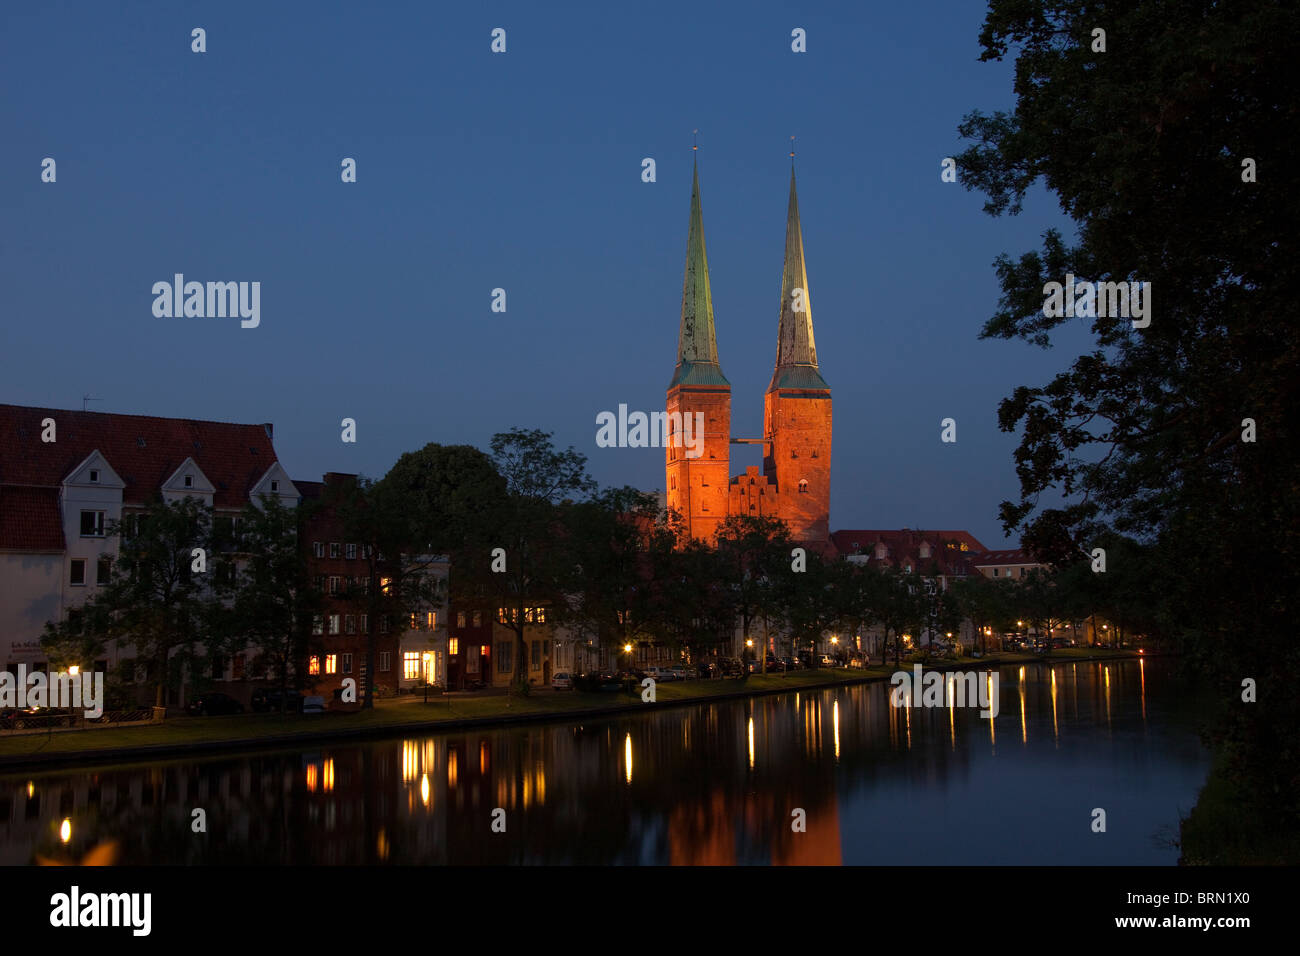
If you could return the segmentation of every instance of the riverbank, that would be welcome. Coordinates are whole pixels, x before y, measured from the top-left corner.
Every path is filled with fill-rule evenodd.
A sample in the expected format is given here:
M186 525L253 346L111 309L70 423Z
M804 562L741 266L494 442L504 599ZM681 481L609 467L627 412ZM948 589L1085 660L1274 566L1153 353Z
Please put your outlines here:
M451 694L431 698L427 704L418 695L377 701L374 710L316 715L255 714L208 718L176 717L155 725L18 735L0 738L0 773L24 768L155 759L201 753L299 746L306 742L348 741L410 733L424 733L616 715L646 708L660 708L889 680L896 668L891 664L861 669L826 668L781 674L753 675L743 682L721 679L660 683L656 688L656 703L642 703L639 694L536 691L526 698L497 695ZM927 665L932 670L993 667L1025 663L1061 663L1129 659L1139 656L1134 652L1067 647L1046 657L1020 653L1000 653L994 657L957 660Z

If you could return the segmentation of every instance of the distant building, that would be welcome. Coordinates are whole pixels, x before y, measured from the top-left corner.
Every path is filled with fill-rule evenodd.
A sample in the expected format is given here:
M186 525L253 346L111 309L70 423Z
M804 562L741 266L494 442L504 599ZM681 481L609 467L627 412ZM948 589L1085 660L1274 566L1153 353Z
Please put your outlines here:
M1024 549L1011 549L1009 550L986 551L976 556L974 563L979 572L986 577L998 579L1008 578L1021 579L1036 569L1048 570L1048 566L1036 560Z
M30 670L49 667L40 639L46 621L58 622L109 582L111 564L119 553L119 538L106 532L113 523L141 511L160 496L167 502L193 496L214 509L216 519L234 522L247 504L269 496L295 508L300 494L276 458L270 424L235 424L146 416L0 405L0 612L0 665L12 672L20 662ZM141 703L153 703L152 661L137 660L135 647L110 642L94 669L117 672L139 685ZM220 670L212 676L220 690L253 676L246 668L247 658L243 653L215 662ZM168 704L184 704L184 688L169 693Z
M312 585L324 595L324 608L313 624L313 636L320 649L309 658L308 673L315 693L332 700L348 678L356 680L357 700L361 701L366 686L369 637L373 622L375 634L374 682L377 694L388 695L421 688L426 678L432 684L446 684L448 646L446 588L449 566L446 556L427 555L428 573L442 583L442 601L406 621L370 620L366 601L371 585L371 557L367 545L348 538L343 522L330 502L334 494L357 479L354 474L326 473L321 482L301 480L296 482L309 509L304 525L302 545Z
M818 367L794 175L792 168L788 208L777 349L774 371L764 398L763 435L752 439L731 439L731 387L719 363L697 171L693 181L677 360L666 398L668 429L675 430L666 452L667 505L682 515L688 535L710 541L729 514L764 515L784 519L796 541L823 552L829 548L829 517L832 414L830 389ZM759 444L763 449L762 472L755 465L738 477L730 477L730 445ZM691 426L702 415L703 437L696 455L681 439L681 429Z
M831 539L845 561L869 566L890 568L916 575L922 586L932 591L946 592L954 581L978 575L975 559L986 549L970 532L955 530L924 530L903 528L896 530L861 529L836 531ZM881 627L866 628L859 634L846 636L854 648L878 659L884 650ZM951 637L955 642L970 643L975 637L970 622L965 621ZM950 635L925 630L911 637L915 644L927 643Z

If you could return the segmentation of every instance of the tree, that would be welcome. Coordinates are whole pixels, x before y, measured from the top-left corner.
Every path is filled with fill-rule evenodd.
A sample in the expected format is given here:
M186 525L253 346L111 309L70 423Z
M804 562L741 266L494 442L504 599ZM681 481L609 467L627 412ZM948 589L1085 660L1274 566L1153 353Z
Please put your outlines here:
M1023 578L1016 582L1015 598L1024 618L1028 620L1038 639L1044 642L1044 652L1050 652L1052 639L1057 628L1066 622L1066 610L1067 602L1064 592L1057 586L1058 572L1035 567Z
M562 583L567 577L563 547L555 547L555 538L561 527L559 505L568 500L584 501L596 491L596 482L586 474L586 457L572 448L557 451L548 432L516 428L494 435L491 444L493 464L506 485L504 497L494 501L488 520L492 539L466 555L465 574L474 592L504 611L499 622L514 633L513 691L528 693L525 629L530 623L528 608L554 606L563 600Z
M728 647L734 639L736 615L735 595L726 582L721 557L717 549L698 539L682 540L679 527L672 527L667 532L656 535L651 541L650 562L653 578L644 603L643 619L653 636L675 648L687 648L693 660Z
M950 588L951 595L962 615L971 622L977 637L977 644L982 652L987 652L987 632L997 627L1000 634L1002 626L1008 618L1015 620L1009 609L1009 599L1006 588L1010 586L1010 579L992 579L976 574L953 582Z
M901 664L902 638L905 633L918 628L928 613L915 577L890 566L867 567L866 589L876 618L882 628L884 637L884 655L887 655L892 634L895 667Z
M375 482L363 477L338 484L329 491L323 505L335 509L344 526L348 538L361 544L359 560L365 571L358 586L351 586L340 596L365 612L367 647L363 709L373 709L376 656L380 635L419 628L425 611L440 606L446 591L434 568L444 556L436 552L436 544L423 537L427 530L420 522L424 513L418 498L401 480Z
M588 500L561 507L562 543L568 552L559 572L559 588L563 598L556 603L552 620L566 629L575 639L575 650L589 639L600 644L606 650L632 643L646 635L652 601L647 600L653 586L647 544L657 532L659 517L656 497L628 487L608 489Z
M1300 145L1293 107L1300 97L1294 52L1300 44L1300 14L1293 5L1254 0L1222 5L1183 0L1106 8L1110 52L1093 52L1096 6L1081 0L993 0L981 32L982 60L1002 59L1015 49L1015 109L1009 112L969 114L958 129L974 143L958 159L964 185L985 193L990 214L1019 213L1025 193L1041 179L1055 195L1076 237L1049 228L1041 249L996 260L1003 296L982 335L1048 345L1081 320L1045 307L1050 282L1079 279L1150 283L1143 314L1084 316L1094 343L1047 383L1018 386L998 411L1001 428L1021 431L1016 457L1021 498L1001 505L1004 528L1023 529L1023 542L1053 563L1090 545L1105 527L1149 545L1153 579L1146 594L1188 657L1221 686L1226 705L1218 739L1237 778L1259 783L1243 812L1276 822L1275 806L1290 824L1300 824L1300 749L1282 743L1279 730L1300 720L1296 694L1279 693L1242 706L1240 676L1250 674L1261 686L1292 687L1300 673L1300 650L1291 634L1290 597L1300 592L1300 395L1294 387L1300 340L1293 295L1300 275L1300 193L1281 171Z
M71 645L80 645L78 653L97 654L107 640L134 646L139 657L149 662L149 677L155 684L155 706L165 706L166 689L178 686L185 668L195 669L204 657L195 652L206 645L217 602L211 565L212 551L212 511L195 497L169 502L157 500L141 512L111 523L105 533L120 536L119 554L111 569L109 583L79 609L72 609L62 621L48 624L42 641L66 656Z
M241 556L236 564L232 553L217 573L217 593L227 602L217 610L214 630L222 643L236 652L251 644L258 652L257 670L274 673L279 682L281 709L286 708L289 683L308 674L308 658L320 642L312 635L312 618L322 610L322 594L311 587L305 555L301 547L300 534L304 513L297 508L287 508L276 498L266 498L244 508L237 534L224 541L219 533L215 542L219 551L227 547Z
M749 646L752 624L759 618L769 619L777 610L777 590L775 583L782 567L789 566L792 542L788 527L783 520L770 517L732 514L727 517L717 532L716 545L723 582L732 592L745 646ZM762 672L766 674L767 642L762 641L763 651L760 658Z
M780 579L787 624L797 651L805 647L811 648L814 667L818 664L817 643L826 632L838 630L846 623L857 619L855 569L847 562L826 559L816 552L808 552L805 571L792 571L789 560L781 564Z

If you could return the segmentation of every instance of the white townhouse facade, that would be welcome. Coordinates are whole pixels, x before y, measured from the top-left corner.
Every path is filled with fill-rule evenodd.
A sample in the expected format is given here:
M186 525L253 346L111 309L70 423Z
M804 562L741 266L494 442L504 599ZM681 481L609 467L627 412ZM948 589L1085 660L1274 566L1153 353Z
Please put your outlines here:
M118 552L118 537L107 533L109 526L161 497L165 502L194 497L213 509L217 519L235 519L247 504L275 497L288 507L297 507L300 494L277 459L270 424L247 425L107 413L0 405L0 668L13 671L20 662L30 669L44 669L48 664L40 639L46 622L59 620L107 584L109 569ZM114 671L135 658L135 648L111 643L94 663L95 670ZM225 661L226 674L213 677L242 679L242 660Z

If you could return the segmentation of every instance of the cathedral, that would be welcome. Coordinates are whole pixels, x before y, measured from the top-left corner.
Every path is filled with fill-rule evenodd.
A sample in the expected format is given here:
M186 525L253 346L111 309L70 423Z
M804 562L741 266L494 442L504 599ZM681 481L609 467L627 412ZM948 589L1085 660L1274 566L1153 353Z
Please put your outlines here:
M831 549L828 524L832 421L830 388L818 369L794 175L792 166L787 221L776 356L772 378L765 394L762 438L731 438L731 387L720 366L701 209L697 167L693 177L687 250L676 367L667 391L666 406L669 422L680 422L699 412L704 423L703 450L696 456L687 455L681 441L667 443L666 459L667 505L681 514L690 536L711 541L728 514L765 515L785 520L795 540L822 551ZM762 444L762 468L751 466L740 476L730 475L729 451L732 444Z

